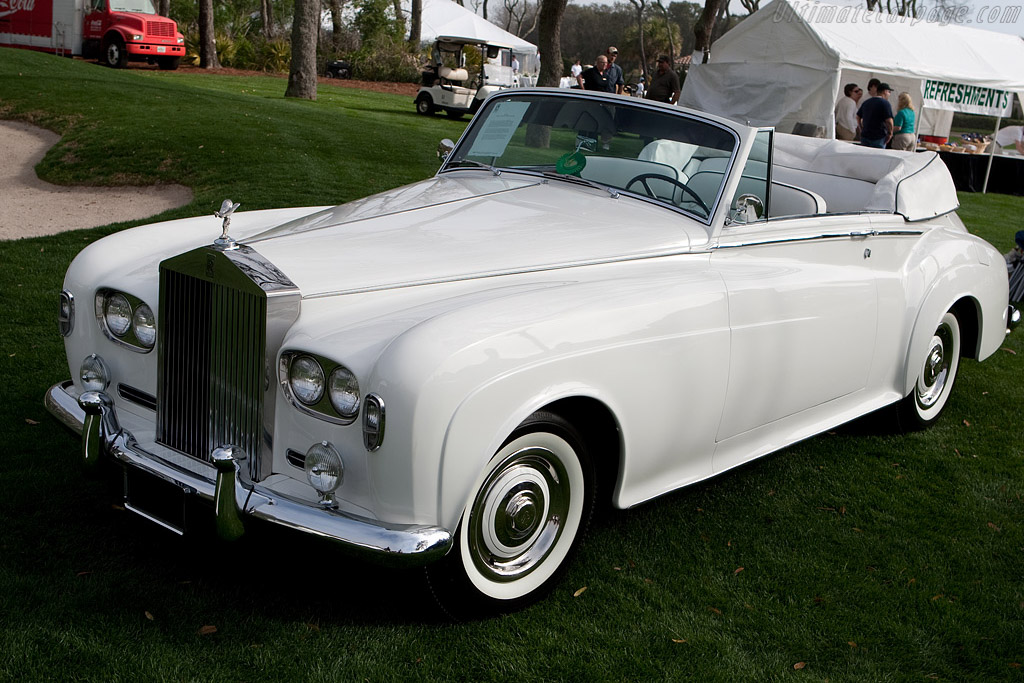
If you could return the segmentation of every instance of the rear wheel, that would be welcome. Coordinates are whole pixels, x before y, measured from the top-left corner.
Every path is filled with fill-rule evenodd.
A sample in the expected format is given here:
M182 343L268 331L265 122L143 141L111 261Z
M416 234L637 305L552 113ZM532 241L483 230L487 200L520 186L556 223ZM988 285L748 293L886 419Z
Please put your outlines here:
M462 515L454 547L445 559L427 569L429 583L440 605L452 617L463 618L507 612L525 607L547 593L565 570L567 562L583 536L591 516L595 498L595 472L582 438L568 422L552 413L538 412L518 427L487 464Z
M447 109L445 113L448 118L455 120L462 119L465 112L461 111L462 110Z
M899 403L897 413L901 428L911 430L929 427L936 421L947 403L958 371L961 348L960 326L955 314L951 311L944 315L929 342L925 356L918 370L917 378L912 392Z
M122 68L127 65L127 53L124 41L121 37L115 35L105 41L103 49L103 60L106 65L113 68Z

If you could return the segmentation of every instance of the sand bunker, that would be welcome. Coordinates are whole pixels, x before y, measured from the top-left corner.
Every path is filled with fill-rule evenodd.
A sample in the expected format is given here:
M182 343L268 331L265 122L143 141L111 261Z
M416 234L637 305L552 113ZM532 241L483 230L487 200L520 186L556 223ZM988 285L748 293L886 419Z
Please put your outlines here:
M38 180L34 168L49 148L59 141L60 135L20 122L0 121L0 241L53 234L69 230L95 227L117 222L141 220L192 202L192 193L189 188L178 185L163 185L148 187L69 187L55 185Z

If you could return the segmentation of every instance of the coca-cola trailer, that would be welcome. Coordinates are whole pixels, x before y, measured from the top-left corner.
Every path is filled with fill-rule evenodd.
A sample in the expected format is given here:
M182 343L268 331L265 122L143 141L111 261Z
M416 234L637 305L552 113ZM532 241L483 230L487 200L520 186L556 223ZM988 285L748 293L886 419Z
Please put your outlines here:
M0 0L0 46L19 47L53 53L58 55L94 58L112 67L123 67L130 61L145 61L158 64L161 69L176 69L185 52L184 39L173 20L158 15L152 0Z

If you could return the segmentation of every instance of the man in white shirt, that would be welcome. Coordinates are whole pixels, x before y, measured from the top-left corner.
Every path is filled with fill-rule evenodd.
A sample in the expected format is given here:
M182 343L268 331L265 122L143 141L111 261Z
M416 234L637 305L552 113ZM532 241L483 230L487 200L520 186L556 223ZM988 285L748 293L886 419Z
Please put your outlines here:
M1020 126L1007 126L999 130L996 135L995 141L1000 149L997 152L1003 147L1014 145L1016 151L1020 154L1024 154L1024 127Z
M858 139L857 120L858 103L863 94L862 89L854 83L850 83L844 86L844 95L839 98L835 107L836 139L854 141Z
M581 74L583 70L579 59L576 59L573 65L571 66L570 71L571 78L575 81Z

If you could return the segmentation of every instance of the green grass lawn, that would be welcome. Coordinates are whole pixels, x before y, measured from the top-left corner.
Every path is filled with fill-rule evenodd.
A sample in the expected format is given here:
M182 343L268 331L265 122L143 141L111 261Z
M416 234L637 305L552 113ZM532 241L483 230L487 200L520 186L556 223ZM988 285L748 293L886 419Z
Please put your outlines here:
M229 546L208 538L170 538L112 505L107 483L84 478L77 469L78 441L42 409L42 393L68 373L56 324L57 297L68 262L84 245L126 225L113 226L0 244L0 375L5 383L0 416L0 549L0 680L511 680L1024 680L1024 334L1018 333L985 363L965 361L947 411L935 429L907 436L894 436L870 420L852 424L631 511L605 513L597 521L566 577L547 600L516 615L454 626L434 616L419 573L386 571L353 562L324 545L267 531ZM0 49L0 117L34 122L64 135L37 170L46 180L69 183L183 182L195 190L195 202L160 218L212 213L228 195L246 209L341 202L428 176L436 167L435 142L457 137L465 123L415 116L411 99L325 86L316 102L285 101L283 80L110 69L21 51ZM1024 197L961 195L961 214L970 229L1006 252L1024 214Z

